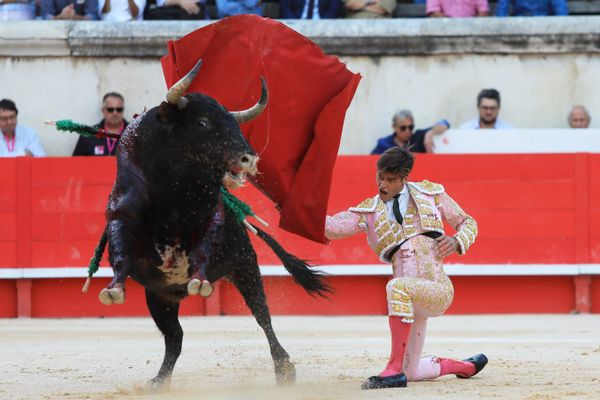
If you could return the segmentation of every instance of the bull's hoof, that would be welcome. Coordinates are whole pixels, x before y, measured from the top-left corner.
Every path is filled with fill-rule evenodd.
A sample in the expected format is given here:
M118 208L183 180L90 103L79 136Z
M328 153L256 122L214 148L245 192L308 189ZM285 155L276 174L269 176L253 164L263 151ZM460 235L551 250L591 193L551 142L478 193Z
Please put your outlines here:
M189 295L200 295L203 297L208 297L213 294L214 289L213 285L209 281L205 280L200 281L199 279L195 278L190 280L187 286L187 290Z
M202 282L198 279L195 278L190 280L187 286L187 290L189 295L198 295L200 292L200 288L202 284Z
M290 385L294 385L296 378L296 373L295 366L291 361L286 361L275 367L276 379L277 384L281 386Z
M211 285L209 281L203 280L200 288L199 293L202 297L207 297L211 296L214 290L214 288L212 284Z
M110 289L104 288L99 294L99 299L102 304L106 305L119 304L123 304L125 300L125 292L120 288L115 287Z
M170 378L162 378L157 376L147 382L145 389L149 392L157 392L159 391L168 389L171 381Z
M404 373L402 373L395 375L386 377L376 376L371 377L360 386L362 390L376 389L395 388L402 388L407 387L407 379Z

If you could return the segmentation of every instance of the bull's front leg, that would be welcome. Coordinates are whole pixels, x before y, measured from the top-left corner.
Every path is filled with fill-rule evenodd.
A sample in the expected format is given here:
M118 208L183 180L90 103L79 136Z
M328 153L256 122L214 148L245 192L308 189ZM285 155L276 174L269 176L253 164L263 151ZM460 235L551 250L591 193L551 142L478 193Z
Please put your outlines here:
M223 205L220 200L216 207L215 212L206 229L204 235L201 240L193 250L190 255L190 280L187 286L188 294L193 295L199 294L204 297L208 297L212 294L214 289L212 284L208 281L206 271L210 257L222 235L222 229L225 219Z
M109 256L114 275L110 284L99 293L99 299L104 305L123 304L125 300L125 281L129 275L131 268L132 261L131 248L131 238L127 228L122 221L112 221L107 224L107 231L109 243Z
M135 248L139 246L140 237L143 231L142 224L144 220L144 212L147 198L139 188L140 184L136 182L127 182L128 187L127 191L119 193L119 182L111 194L106 214L108 223L106 229L109 246L109 258L114 274L113 281L99 293L99 299L104 305L121 304L125 302L125 282L133 267L135 252Z

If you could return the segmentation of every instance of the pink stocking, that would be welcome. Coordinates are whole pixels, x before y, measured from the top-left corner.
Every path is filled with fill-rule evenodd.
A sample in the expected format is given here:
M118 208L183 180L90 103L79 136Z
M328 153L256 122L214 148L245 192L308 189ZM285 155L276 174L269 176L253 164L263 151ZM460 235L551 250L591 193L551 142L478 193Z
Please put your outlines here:
M440 365L440 376L452 374L460 375L462 377L469 377L475 374L476 371L474 363L460 361L449 359L442 358L438 358Z
M389 322L391 337L391 353L390 358L386 367L378 376L385 377L399 374L403 372L403 360L409 337L411 328L411 324L402 322L401 317L395 316L389 316Z

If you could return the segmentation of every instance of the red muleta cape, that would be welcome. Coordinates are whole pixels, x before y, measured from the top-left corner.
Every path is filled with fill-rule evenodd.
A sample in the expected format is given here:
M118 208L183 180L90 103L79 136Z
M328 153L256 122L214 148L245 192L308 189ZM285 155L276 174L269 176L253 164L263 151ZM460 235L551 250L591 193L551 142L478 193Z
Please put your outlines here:
M167 87L171 86L189 71L199 59L203 60L202 68L188 91L204 93L214 98L231 111L246 109L255 104L260 96L260 77L265 76L269 92L268 107L258 118L241 126L244 135L260 157L258 175L252 179L253 183L278 206L280 213L280 228L320 243L328 243L323 233L333 168L337 155L345 114L360 80L360 75L352 73L334 56L328 56L314 43L280 22L252 15L241 15L227 18L193 32L176 41L168 41L168 54L161 59Z

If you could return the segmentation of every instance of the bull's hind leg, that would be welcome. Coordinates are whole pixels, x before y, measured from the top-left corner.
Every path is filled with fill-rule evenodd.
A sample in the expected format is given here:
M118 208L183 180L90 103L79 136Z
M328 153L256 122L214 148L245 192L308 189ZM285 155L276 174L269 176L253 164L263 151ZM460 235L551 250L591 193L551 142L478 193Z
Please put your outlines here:
M178 318L179 302L171 302L146 289L146 302L152 317L157 326L164 336L165 346L165 354L163 362L157 376L152 379L149 383L150 388L157 389L170 382L171 375L176 362L181 352L183 336L183 332Z
M277 383L281 385L294 383L296 377L295 366L290 360L288 354L279 342L272 327L270 314L268 308L260 274L256 259L253 251L252 252L254 260L248 260L239 264L232 276L232 280L244 299L258 323L264 331L268 341L272 358L273 360Z

